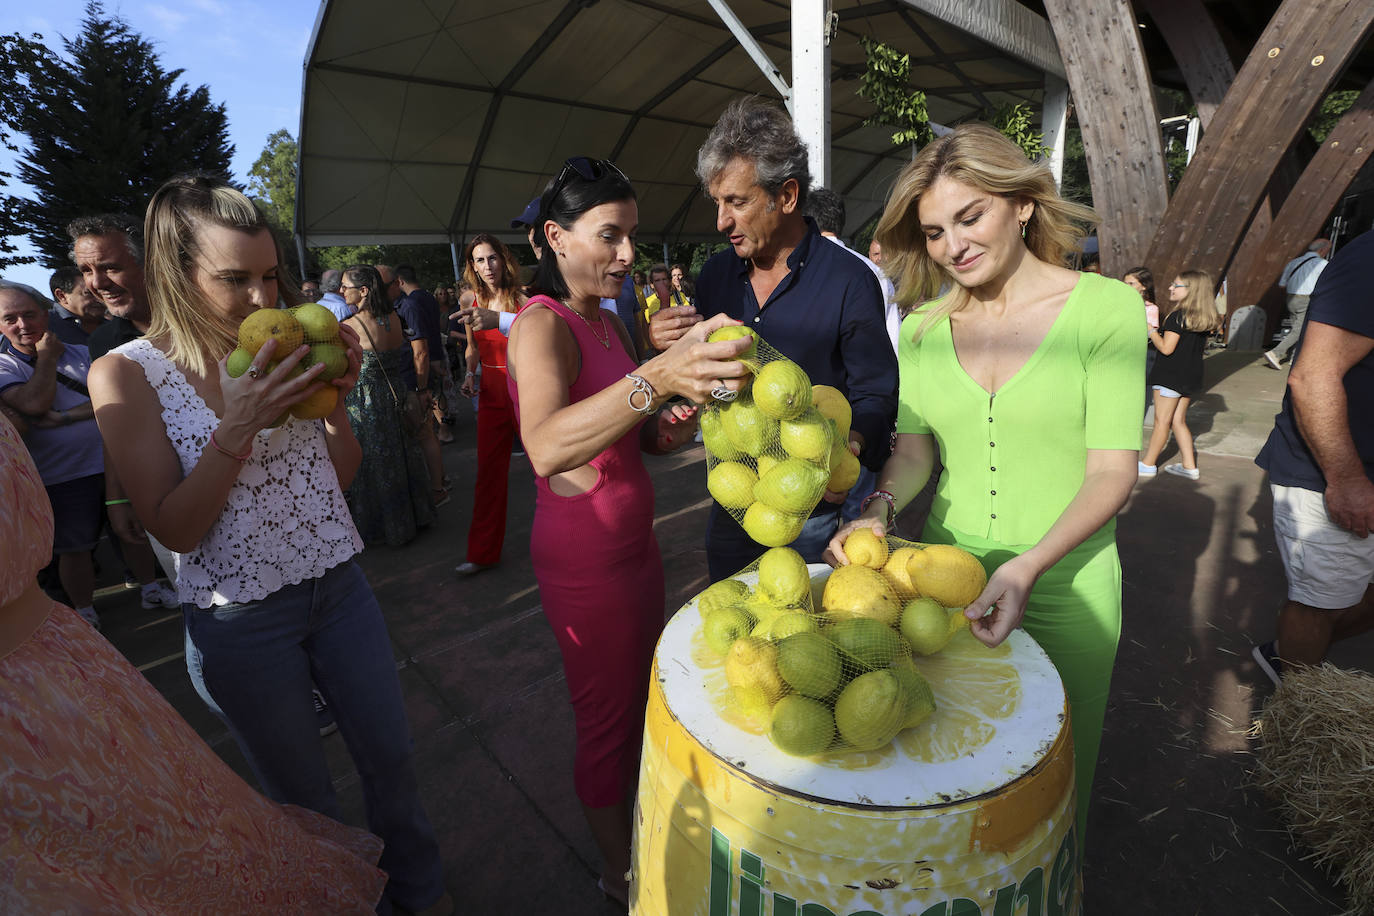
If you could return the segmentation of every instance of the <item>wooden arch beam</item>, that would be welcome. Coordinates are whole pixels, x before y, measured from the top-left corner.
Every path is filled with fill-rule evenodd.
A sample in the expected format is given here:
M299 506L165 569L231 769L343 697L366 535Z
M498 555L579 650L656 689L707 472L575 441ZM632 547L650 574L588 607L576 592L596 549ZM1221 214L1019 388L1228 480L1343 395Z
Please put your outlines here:
M1254 256L1244 260L1239 254L1229 274L1234 278L1228 301L1236 307L1256 303L1278 279L1286 262L1303 250L1321 230L1327 216L1335 207L1374 151L1374 81L1371 81L1337 124L1294 186Z
M1101 264L1104 273L1117 274L1140 262L1168 205L1167 179L1152 85L1128 0L1044 0L1073 93L1087 158L1094 205L1102 219L1098 232Z
M1202 127L1206 130L1237 73L1221 35L1201 0L1136 0L1137 6L1149 15L1179 66L1191 97L1197 108Z
M1172 276L1184 269L1202 269L1217 278L1225 273L1254 211L1279 164L1325 92L1363 41L1374 21L1374 4L1366 0L1284 0L1242 67L1217 112L1154 235L1147 260L1159 276Z

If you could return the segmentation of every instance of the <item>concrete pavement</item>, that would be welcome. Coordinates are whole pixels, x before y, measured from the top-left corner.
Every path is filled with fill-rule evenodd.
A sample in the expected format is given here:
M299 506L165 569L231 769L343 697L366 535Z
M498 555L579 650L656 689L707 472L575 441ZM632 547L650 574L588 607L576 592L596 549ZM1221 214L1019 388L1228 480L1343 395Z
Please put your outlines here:
M1247 654L1252 642L1269 638L1285 586L1273 541L1267 485L1251 459L1268 433L1286 374L1261 367L1257 355L1221 352L1207 358L1209 389L1190 413L1203 475L1198 483L1164 475L1139 484L1118 525L1124 578L1125 618L1091 813L1086 871L1088 913L1337 913L1343 895L1305 861L1247 780L1252 758L1245 730L1270 688ZM510 523L502 565L466 580L451 571L463 558L475 460L474 424L467 414L443 457L456 489L436 525L402 549L369 548L360 559L386 614L413 730L424 795L441 840L450 888L462 914L616 913L596 889L597 855L571 788L573 725L556 644L542 616L527 550L535 487L527 460L512 459ZM209 743L251 782L251 777L229 734L196 697L185 674L179 615L140 611L136 592L112 587L97 600L108 636L151 680ZM707 582L702 539L708 502L700 449L647 460L657 488L657 533L666 562L669 609L678 607ZM363 823L359 780L339 736L324 739L349 820ZM1338 646L1333 662L1368 668L1374 636ZM920 532L918 513L907 512L899 525L908 536Z

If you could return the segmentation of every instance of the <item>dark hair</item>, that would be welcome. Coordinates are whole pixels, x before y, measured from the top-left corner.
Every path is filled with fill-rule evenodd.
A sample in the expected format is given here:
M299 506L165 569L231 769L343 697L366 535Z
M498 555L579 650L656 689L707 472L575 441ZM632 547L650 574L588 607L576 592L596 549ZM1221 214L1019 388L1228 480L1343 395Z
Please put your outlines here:
M69 222L65 230L73 243L81 237L121 233L125 236L128 248L134 259L141 264L144 260L143 229L142 222L126 214L104 214L93 216L79 217ZM75 261L74 251L69 248L69 256Z
M804 208L810 187L809 154L791 119L782 108L757 96L736 99L728 104L698 152L696 174L705 188L736 158L748 160L755 166L756 184L770 195L778 195L787 180L794 179L798 186L798 205Z
M401 264L396 267L394 271L396 279L408 284L417 284L417 275L415 269L410 264Z
M567 298L570 294L558 265L558 257L550 245L544 231L545 222L551 220L567 231L587 211L602 204L637 199L634 190L626 177L617 168L601 166L600 177L588 180L575 170L571 170L563 183L558 182L561 175L550 181L541 197L540 220L534 231L534 242L541 250L541 256L529 287L530 294L541 294L560 301Z
M54 271L50 277L49 288L54 294L59 291L70 295L78 282L82 281L82 272L74 266L63 266Z
M1154 281L1152 272L1148 267L1141 266L1130 269L1123 274L1123 278L1134 276L1144 288L1144 299L1152 304L1156 301Z
M838 236L842 232L846 217L846 210L843 198L839 193L831 189L822 187L813 187L807 197L803 212L815 220L820 231L832 233Z
M379 321L393 313L393 307L384 294L385 284L383 284L379 273L374 267L367 265L355 265L344 270L344 277L350 285L367 288L366 294L359 306L359 311L366 311L370 316Z

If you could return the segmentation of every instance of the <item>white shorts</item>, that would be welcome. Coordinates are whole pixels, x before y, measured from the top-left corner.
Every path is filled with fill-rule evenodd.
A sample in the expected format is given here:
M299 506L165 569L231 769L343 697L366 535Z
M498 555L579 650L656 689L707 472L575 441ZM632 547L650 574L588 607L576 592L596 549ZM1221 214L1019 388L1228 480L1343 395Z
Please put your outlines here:
M1374 535L1362 539L1332 522L1327 512L1323 494L1302 488L1271 484L1275 536L1289 584L1288 599L1315 608L1337 610L1349 608L1359 604L1374 578Z
M1156 384L1151 388L1162 396L1167 398L1178 399L1182 397L1181 393L1168 387Z

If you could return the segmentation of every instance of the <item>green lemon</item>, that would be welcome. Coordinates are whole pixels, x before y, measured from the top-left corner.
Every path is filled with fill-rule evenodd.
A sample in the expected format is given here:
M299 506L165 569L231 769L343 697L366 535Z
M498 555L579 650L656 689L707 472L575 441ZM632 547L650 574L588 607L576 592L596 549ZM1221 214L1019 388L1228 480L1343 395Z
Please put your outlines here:
M902 725L903 729L914 727L934 713L936 706L933 692L928 682L919 672L910 658L897 658L889 669L896 675L907 704L906 714Z
M754 471L745 465L735 461L721 461L708 474L707 484L710 495L722 506L728 509L745 510L754 502L754 491L758 478Z
M924 656L935 654L945 647L951 636L948 611L932 598L917 598L907 603L902 611L899 626L902 635L917 654Z
M785 682L800 694L819 699L830 695L839 685L842 674L842 665L839 653L834 643L819 633L803 632L788 636L778 643L778 671Z
M832 713L824 704L809 698L793 694L783 697L772 709L769 733L770 740L783 752L795 756L811 756L825 751L833 741L836 727Z
M752 399L746 395L733 402L721 412L722 427L730 444L736 449L756 458L775 442L778 436L778 421L770 418L757 408Z
M859 670L877 669L890 665L895 658L904 653L905 648L899 636L891 628L872 618L859 617L836 622L824 628L821 633L836 645L852 668Z
M726 656L735 641L749 633L754 624L753 617L742 607L724 607L709 613L703 622L702 629L705 640L710 648L719 655Z
M703 619L717 609L741 604L750 598L751 592L746 584L735 579L725 579L713 584L699 594L697 598L698 607Z
M832 424L812 407L793 418L780 421L778 435L781 446L791 456L820 464L827 463L831 448Z
M845 743L858 750L876 750L886 747L902 728L908 714L908 701L897 675L888 668L859 675L844 688L835 703L835 722L840 735Z
M703 442L708 452L720 460L727 461L742 457L743 453L732 444L726 434L722 424L722 410L717 408L708 408L701 413L700 424Z
M788 547L774 547L764 553L758 562L758 591L775 603L785 606L800 606L810 594L811 582L806 562L798 552Z
M829 476L825 470L810 462L797 458L789 458L774 465L758 482L753 491L753 497L773 508L792 515L808 516L823 496Z
M797 364L789 360L773 360L764 365L755 378L752 389L752 395L756 404L766 415L779 420L795 418L812 406L812 390L809 377Z

